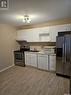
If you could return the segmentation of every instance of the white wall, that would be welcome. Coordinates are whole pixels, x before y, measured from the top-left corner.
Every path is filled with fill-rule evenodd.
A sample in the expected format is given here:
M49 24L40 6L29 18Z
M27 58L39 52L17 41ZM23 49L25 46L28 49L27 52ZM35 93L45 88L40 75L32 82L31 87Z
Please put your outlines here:
M7 67L8 67L14 64L14 58L13 51L18 48L18 43L17 45L15 38L16 40L16 29L15 28L8 25L2 24L0 24L0 71L6 68Z

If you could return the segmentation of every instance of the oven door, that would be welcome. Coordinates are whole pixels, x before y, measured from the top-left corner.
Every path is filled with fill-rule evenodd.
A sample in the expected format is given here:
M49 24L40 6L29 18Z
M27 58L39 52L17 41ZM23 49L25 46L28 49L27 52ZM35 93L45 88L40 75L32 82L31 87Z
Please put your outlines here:
M17 52L15 54L15 58L17 61L21 61L23 58L23 53Z
M15 65L24 66L25 66L25 62L24 53L22 52L14 52L14 56L15 62L14 61Z

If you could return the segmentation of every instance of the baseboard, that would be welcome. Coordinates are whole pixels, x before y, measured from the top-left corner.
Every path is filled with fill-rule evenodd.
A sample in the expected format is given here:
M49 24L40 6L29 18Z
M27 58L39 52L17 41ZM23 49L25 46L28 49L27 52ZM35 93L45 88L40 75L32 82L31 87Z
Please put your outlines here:
M7 67L1 70L0 71L1 72L2 72L14 66L14 64L12 65Z

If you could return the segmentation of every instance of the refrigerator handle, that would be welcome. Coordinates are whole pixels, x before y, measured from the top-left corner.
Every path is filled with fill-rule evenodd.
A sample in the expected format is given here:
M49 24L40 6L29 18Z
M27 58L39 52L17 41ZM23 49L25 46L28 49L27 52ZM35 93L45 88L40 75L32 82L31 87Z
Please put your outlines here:
M64 56L64 42L63 44L63 58Z
M65 44L65 63L66 61L66 42Z
M62 52L63 50L62 55L62 61L64 61L64 52L65 54L64 49L64 42L63 44L63 48Z

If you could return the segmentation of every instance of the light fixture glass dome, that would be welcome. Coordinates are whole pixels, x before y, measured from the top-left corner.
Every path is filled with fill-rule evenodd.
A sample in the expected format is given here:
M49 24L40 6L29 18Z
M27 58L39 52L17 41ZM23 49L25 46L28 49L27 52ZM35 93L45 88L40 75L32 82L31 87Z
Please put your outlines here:
M31 17L30 19L29 15L24 15L23 22L28 23L32 22L31 21Z

